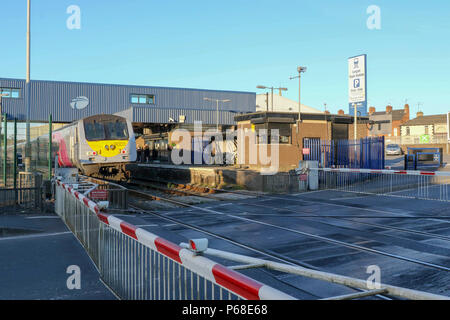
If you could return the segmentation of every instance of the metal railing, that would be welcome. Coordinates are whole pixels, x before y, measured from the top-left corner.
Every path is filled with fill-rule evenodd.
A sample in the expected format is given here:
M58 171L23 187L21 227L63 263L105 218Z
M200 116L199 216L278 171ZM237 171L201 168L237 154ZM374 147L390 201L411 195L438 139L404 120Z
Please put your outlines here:
M108 209L128 209L128 189L120 185L99 179L94 178L90 177L84 177L85 181L91 182L97 184L96 190L104 190L107 192L107 196L106 200L109 202Z
M439 135L428 135L428 139L424 141L424 135L419 135L399 136L395 136L387 137L386 140L386 144L412 145L424 145L424 148L428 143L428 145L433 144L446 144L448 143L448 139L447 134Z
M180 247L143 229L134 226L112 215L107 215L101 212L97 204L75 190L72 186L56 181L55 188L55 211L73 232L85 248L96 265L105 284L119 297L123 299L169 299L173 300L196 299L208 300L219 299L230 300L241 299L293 299L292 297L214 262L191 251Z
M347 300L379 295L386 295L405 299L424 300L449 300L449 297L434 294L380 283L374 288L368 288L367 281L354 278L326 272L314 270L298 266L289 265L268 260L241 255L211 248L207 248L203 254L245 264L236 266L230 268L237 269L264 268L281 272L338 284L353 288L359 289L360 292L326 298L322 300ZM182 243L179 245L186 248L190 246L186 243Z
M385 170L353 169L310 168L312 175L318 179L319 189L330 189L348 192L384 195L431 200L450 201L450 172L405 171Z
M42 194L42 190L41 186L36 188L26 188L4 189L0 189L0 207L15 206L19 206L22 208L28 209L33 208L38 209L42 208L43 203Z
M311 139L305 138L303 148L309 151L303 155L303 159L309 161L319 161L320 167L364 168L379 169L384 168L385 162L385 157L384 153L385 147L384 137L368 137L356 140L329 140Z

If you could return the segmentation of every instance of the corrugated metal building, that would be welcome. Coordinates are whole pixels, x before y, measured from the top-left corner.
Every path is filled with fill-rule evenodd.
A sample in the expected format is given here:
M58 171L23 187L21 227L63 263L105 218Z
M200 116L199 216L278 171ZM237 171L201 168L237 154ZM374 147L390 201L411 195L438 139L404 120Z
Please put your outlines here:
M256 112L256 94L251 92L222 91L210 90L122 85L47 81L36 81L31 81L31 122L46 122L50 113L54 122L67 123L82 118L97 114L120 114L128 117L131 121L139 123L173 123L183 119L187 125L201 120L206 125L216 124L216 103L203 100L204 98L219 99L230 99L231 103L220 103L219 124L224 125L235 125L234 118L237 114ZM8 118L16 118L20 121L26 120L26 85L25 80L13 79L0 79L0 89L4 92L10 93L10 97L2 99L2 112L8 114Z

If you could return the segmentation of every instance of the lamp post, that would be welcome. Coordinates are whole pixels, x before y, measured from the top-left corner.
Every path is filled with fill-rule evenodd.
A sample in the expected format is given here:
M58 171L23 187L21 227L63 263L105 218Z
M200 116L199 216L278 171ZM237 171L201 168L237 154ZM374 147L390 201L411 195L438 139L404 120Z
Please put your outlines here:
M279 90L281 94L282 91L288 91L288 89L287 88L279 87L279 88L263 86L258 84L257 89L270 89L271 91L271 111L273 111L273 102L274 90Z
M299 103L298 110L298 120L300 123L301 109L301 73L302 73L306 72L307 68L308 67L304 67L300 66L297 68L298 74L298 76L292 77L290 77L290 81L291 80L298 78L299 80L299 100L298 105Z
M25 171L30 173L31 169L30 131L30 123L31 105L30 96L31 92L30 87L30 65L31 37L30 33L31 23L31 0L27 0L27 51L26 55L27 59L26 66L26 105L27 109L26 116L26 135L25 158Z
M219 102L226 103L230 102L232 101L228 99L222 100L218 99L206 98L205 96L204 100L207 101L216 102L216 117L217 115L216 124L216 129L218 133L219 131Z

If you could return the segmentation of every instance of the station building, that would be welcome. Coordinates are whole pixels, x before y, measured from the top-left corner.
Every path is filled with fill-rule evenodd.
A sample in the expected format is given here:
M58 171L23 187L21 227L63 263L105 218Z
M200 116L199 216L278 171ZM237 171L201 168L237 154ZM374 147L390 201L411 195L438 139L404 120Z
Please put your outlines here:
M16 119L20 122L26 121L27 105L27 99L30 98L31 110L30 120L33 124L32 128L47 122L51 113L56 128L62 124L67 124L82 118L98 114L115 114L123 116L131 120L137 135L141 137L138 143L145 144L153 144L158 141L157 145L163 149L167 143L169 132L177 128L191 128L196 121L201 121L204 129L215 128L218 122L220 129L224 130L235 125L234 116L256 111L256 93L247 92L144 86L50 81L32 80L30 86L30 97L26 96L26 80L0 78L0 92L9 95L2 98L1 112L7 114L9 120ZM231 100L227 103L220 103L218 113L216 102L211 100ZM37 133L41 130L31 130ZM205 98L211 99L206 102Z
M299 160L304 160L305 145L307 140L344 140L353 139L354 135L354 117L344 114L344 111L340 110L339 114L319 113L300 113L300 122L298 113L280 112L259 112L236 116L235 118L238 128L238 133L245 136L238 139L242 141L250 138L256 140L256 149L252 150L248 147L252 144L244 143L245 147L241 154L241 162L250 168L257 170L269 166L265 163L266 159L261 159L261 154L271 156L272 149L268 145L273 144L271 137L260 137L260 130L265 129L270 136L270 130L277 129L279 134L279 140L277 144L279 156L279 171L289 171L298 167ZM357 117L357 139L359 139L367 137L369 117ZM251 161L253 155L255 156L254 161ZM253 135L249 134L253 131Z

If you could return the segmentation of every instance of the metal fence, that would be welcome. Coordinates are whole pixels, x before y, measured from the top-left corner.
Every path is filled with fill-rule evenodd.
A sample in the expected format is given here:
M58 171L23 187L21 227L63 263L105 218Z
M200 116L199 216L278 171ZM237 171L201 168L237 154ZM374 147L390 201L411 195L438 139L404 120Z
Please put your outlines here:
M385 146L384 137L369 137L356 140L334 140L304 139L304 148L309 149L309 154L304 154L304 160L315 161L319 161L319 165L322 167L349 168L383 169L385 165Z
M38 209L42 207L43 202L42 197L42 188L27 188L5 189L0 189L0 207L17 206L17 205L22 208L29 209L34 208Z
M97 195L91 192L91 198L97 197L103 200L108 201L108 209L128 209L128 189L120 185L102 180L90 177L84 177L86 181L94 182L97 186L95 190L99 190L104 191L104 195L96 193Z
M98 205L75 190L70 186L57 181L55 187L55 211L73 232L84 246L99 270L103 281L122 299L150 299L157 300L200 299L204 300L223 299L292 299L292 297L214 262L191 251L180 247L143 229L134 226L114 216L101 213Z
M18 173L24 170L25 166L26 144L26 127L24 122L19 122L5 114L1 116L0 127L0 186L15 188L17 185ZM29 153L30 165L29 170L33 172L40 171L46 171L48 176L48 172L52 170L53 156L55 155L57 146L51 143L52 130L60 128L63 124L53 124L50 115L48 123L32 123L30 130L30 138Z
M409 145L417 145L421 144L425 147L430 144L448 144L448 139L447 134L439 135L420 135L398 136L392 136L386 138L386 143L390 144Z
M309 170L318 171L317 177L320 189L330 189L349 192L385 195L420 199L431 200L450 201L450 172L403 171L387 170L368 170L319 168L317 169L312 168Z

